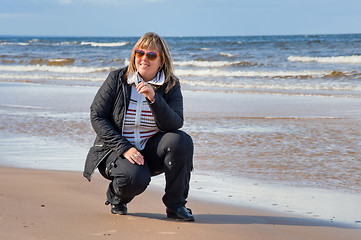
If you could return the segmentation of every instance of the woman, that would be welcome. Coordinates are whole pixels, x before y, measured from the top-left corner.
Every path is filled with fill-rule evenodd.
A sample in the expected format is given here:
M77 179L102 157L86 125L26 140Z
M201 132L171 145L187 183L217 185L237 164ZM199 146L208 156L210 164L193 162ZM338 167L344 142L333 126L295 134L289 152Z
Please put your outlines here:
M165 193L162 199L166 207L167 217L185 221L195 221L191 211L185 207L188 194L190 177L193 166L193 143L191 137L179 129L183 126L183 100L179 80L173 75L172 61L165 41L155 33L146 33L134 46L128 67L112 71L98 91L91 106L91 123L97 135L93 146L90 150L87 157L84 170L84 176L90 181L92 174L97 167L102 175L111 181L108 188L106 205L111 204L111 213L123 215L127 214L127 204L137 195L141 194L149 184L151 177L164 172L166 181Z

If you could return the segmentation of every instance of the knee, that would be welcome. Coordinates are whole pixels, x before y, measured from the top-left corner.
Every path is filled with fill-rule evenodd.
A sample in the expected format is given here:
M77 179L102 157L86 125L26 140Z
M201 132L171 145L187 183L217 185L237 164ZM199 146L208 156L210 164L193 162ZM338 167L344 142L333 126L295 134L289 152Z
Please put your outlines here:
M132 176L126 175L115 177L113 180L113 188L115 193L120 196L129 197L133 197L142 193L146 189L150 182L150 174L146 174L138 172L139 173L134 173Z
M177 169L183 166L186 167L190 172L193 168L193 152L194 148L192 138L186 133L182 131L176 131L178 132L173 132L171 133L172 135L167 144L166 151L166 155L169 157L166 157L165 161L165 165L170 169Z
M167 150L168 152L172 152L178 154L190 153L193 154L193 150L194 146L193 145L193 141L191 137L186 133L182 131L178 130L177 131L169 133L168 134L170 135L167 146Z
M138 174L133 175L132 179L131 180L131 186L133 195L137 195L143 192L148 186L151 180L151 175L149 171L140 171L136 173Z

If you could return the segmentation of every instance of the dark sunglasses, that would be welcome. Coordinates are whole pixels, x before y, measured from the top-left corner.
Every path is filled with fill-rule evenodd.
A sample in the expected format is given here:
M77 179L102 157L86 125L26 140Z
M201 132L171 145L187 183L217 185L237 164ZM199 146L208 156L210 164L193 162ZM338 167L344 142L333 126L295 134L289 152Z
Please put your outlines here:
M152 61L156 59L159 54L154 52L148 52L146 53L142 50L135 50L135 54L137 58L142 58L145 54L149 60Z

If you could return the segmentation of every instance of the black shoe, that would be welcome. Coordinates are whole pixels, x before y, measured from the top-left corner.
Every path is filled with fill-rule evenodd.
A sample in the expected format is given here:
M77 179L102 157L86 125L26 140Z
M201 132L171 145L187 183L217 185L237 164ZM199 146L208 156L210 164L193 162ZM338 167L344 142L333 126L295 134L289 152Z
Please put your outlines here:
M180 207L175 211L171 209L167 208L166 210L167 216L168 218L172 218L183 221L193 221L195 220L192 214L192 213L191 209L187 208L183 206L181 207Z
M111 204L111 213L115 214L126 215L127 215L127 204Z

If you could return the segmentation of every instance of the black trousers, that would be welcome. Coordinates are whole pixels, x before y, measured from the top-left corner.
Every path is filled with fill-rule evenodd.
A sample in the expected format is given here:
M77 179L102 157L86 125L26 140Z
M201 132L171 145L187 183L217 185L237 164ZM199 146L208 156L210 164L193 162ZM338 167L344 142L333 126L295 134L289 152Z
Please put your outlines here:
M151 180L151 176L155 176L164 172L166 181L165 193L162 199L164 204L169 208L175 209L186 204L186 200L188 196L190 178L193 167L193 142L190 136L181 130L171 132L159 132L148 140L144 150L140 151L144 158L146 164L142 165L132 164L122 156L118 156L115 152L111 153L108 158L99 165L99 170L102 175L111 181L107 191L107 201L112 204L128 203L136 196L144 192Z

